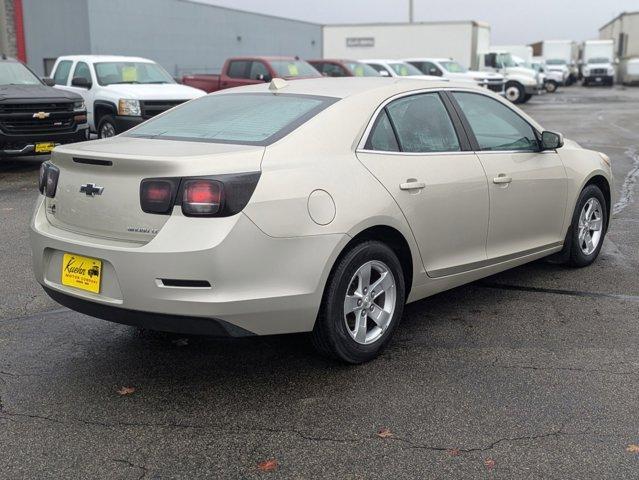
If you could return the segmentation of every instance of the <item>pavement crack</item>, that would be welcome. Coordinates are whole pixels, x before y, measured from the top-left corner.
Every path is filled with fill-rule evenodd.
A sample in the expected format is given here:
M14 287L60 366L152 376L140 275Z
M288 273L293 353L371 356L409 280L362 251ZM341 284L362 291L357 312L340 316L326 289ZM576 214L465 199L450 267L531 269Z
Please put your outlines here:
M603 369L594 369L579 367L544 366L524 365L502 365L497 363L492 365L492 368L513 369L517 369L539 371L564 371L584 373L598 373L625 376L638 376L639 372L631 371L618 371Z
M481 287L502 290L524 291L528 292L553 294L579 297L602 298L621 300L639 303L639 296L631 295L594 292L560 289L547 288L518 285L485 282L481 282L477 284Z
M128 460L122 459L114 459L116 458L110 460L114 462L123 464L131 468L133 468L141 470L141 474L138 478L138 480L142 480L143 479L147 476L148 472L148 468L147 468L145 463L145 465L139 465L135 464Z

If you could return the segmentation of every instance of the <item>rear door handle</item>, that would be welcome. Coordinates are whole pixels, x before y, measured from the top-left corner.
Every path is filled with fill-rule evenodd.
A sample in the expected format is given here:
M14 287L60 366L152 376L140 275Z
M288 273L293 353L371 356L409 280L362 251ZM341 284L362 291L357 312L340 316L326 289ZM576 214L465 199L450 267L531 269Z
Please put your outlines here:
M401 183L399 187L402 190L417 190L422 189L426 187L426 184L423 182L411 181L407 181L409 182Z
M511 177L506 175L507 174L499 174L498 177L493 178L493 183L498 184L508 184L512 182L512 178Z

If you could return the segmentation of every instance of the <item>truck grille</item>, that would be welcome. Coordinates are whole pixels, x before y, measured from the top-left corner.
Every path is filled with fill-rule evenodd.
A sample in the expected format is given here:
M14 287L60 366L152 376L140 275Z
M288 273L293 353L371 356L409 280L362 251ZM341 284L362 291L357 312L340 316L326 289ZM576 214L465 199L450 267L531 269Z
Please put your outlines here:
M591 70L591 75L605 75L607 74L607 70L602 68L599 68Z
M73 102L66 102L62 103L44 103L22 104L0 104L0 129L7 134L12 134L16 135L25 134L35 134L62 133L73 131L75 127ZM33 117L37 114L43 112L49 115L44 118Z
M142 116L147 119L151 118L172 108L185 102L187 100L147 100L140 102Z

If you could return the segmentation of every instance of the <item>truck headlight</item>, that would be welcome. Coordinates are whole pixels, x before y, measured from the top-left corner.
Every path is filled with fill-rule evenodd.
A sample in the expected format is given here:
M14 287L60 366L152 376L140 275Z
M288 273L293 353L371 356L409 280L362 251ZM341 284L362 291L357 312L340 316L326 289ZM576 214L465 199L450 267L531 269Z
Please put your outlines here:
M84 111L86 110L86 106L84 100L74 101L74 111Z
M118 103L118 115L135 116L141 116L141 111L140 104L139 100L124 99L120 99Z

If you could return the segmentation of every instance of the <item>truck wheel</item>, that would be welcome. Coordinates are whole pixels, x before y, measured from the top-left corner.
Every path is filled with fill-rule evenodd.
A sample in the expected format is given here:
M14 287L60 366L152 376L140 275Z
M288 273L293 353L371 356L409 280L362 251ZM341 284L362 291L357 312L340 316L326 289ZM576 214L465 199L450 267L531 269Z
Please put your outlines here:
M545 85L545 88L548 93L554 93L557 91L558 85L554 80L550 80L552 81L548 81Z
M97 131L98 135L98 138L107 138L112 137L116 135L115 121L111 115L105 115L101 117L99 122Z
M521 102L519 103L526 103L532 98L532 94L525 94Z
M524 102L525 90L523 86L517 82L507 82L505 89L505 94L507 99L513 103L518 104Z

